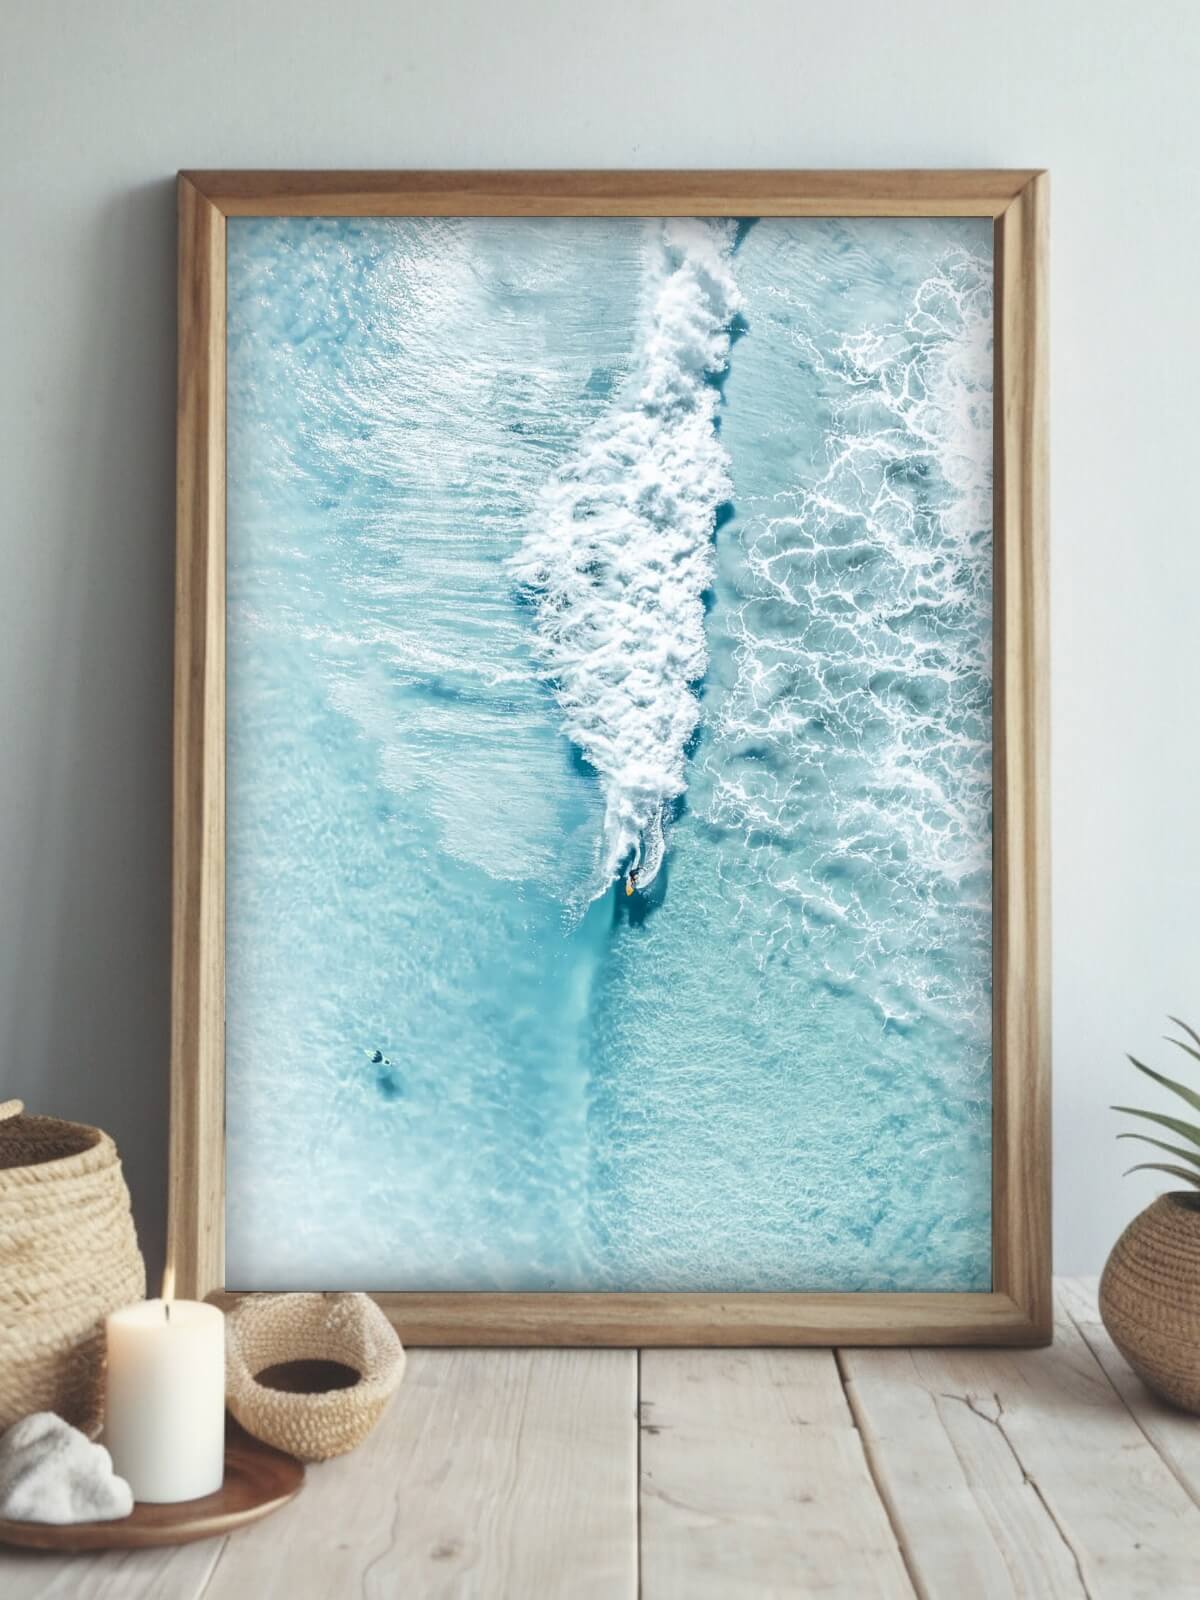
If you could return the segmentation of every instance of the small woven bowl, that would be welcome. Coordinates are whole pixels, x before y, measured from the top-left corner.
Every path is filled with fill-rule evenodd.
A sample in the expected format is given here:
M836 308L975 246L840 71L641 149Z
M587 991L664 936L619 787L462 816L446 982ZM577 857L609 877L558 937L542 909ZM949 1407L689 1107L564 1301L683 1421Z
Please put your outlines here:
M318 1461L342 1454L357 1446L375 1426L402 1380L406 1357L394 1329L375 1303L362 1293L254 1295L240 1302L226 1320L226 1400L235 1419L254 1437L304 1461ZM358 1374L357 1382L316 1392L292 1392L263 1381L264 1375L287 1363L333 1363Z

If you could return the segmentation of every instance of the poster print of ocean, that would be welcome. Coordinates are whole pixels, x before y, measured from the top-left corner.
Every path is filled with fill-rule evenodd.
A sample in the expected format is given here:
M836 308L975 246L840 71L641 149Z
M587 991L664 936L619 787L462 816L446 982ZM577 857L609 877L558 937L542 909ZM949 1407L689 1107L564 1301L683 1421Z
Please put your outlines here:
M983 1290L990 1286L991 224L986 220L232 219L228 235L228 562L227 1281L234 1289Z

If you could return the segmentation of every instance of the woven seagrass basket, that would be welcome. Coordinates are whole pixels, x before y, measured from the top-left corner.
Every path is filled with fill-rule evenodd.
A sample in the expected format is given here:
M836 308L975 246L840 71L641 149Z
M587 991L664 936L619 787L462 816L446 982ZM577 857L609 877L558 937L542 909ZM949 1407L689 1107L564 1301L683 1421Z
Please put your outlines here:
M1200 1192L1175 1192L1162 1195L1130 1223L1113 1247L1100 1282L1099 1304L1103 1322L1114 1343L1143 1381L1177 1406L1200 1413Z
M53 1118L24 1115L21 1101L0 1102L0 1432L33 1411L53 1411L92 1437L99 1433L103 1412L104 1362L104 1318L109 1311L145 1298L145 1268L137 1244L127 1191L114 1141L98 1129Z
M252 1296L240 1302L226 1319L226 1383L228 1408L249 1434L305 1461L320 1461L347 1452L363 1440L378 1421L402 1380L406 1358L398 1336L378 1306L363 1293L295 1293ZM342 1369L344 1387L325 1387L318 1376L311 1385L289 1384L287 1369Z

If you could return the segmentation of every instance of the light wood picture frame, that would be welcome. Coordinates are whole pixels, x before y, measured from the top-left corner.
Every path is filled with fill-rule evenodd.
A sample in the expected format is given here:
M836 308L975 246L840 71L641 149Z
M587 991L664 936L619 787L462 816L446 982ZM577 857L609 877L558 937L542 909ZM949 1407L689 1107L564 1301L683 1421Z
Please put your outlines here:
M171 1096L167 1278L175 1294L233 1302L225 1287L225 554L226 226L230 217L981 217L994 223L995 278L992 1068L992 1289L988 1292L705 1293L399 1292L377 1295L405 1342L420 1345L767 1345L1040 1344L1051 1338L1047 574L1047 176L1037 170L920 171L356 172L186 171L179 175L178 427Z

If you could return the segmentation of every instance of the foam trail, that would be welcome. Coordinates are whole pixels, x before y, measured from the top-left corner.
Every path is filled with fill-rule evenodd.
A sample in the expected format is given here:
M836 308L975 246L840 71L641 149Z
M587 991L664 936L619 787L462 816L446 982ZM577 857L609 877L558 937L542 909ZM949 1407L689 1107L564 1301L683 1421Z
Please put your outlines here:
M536 658L553 686L565 732L602 779L606 807L591 898L597 898L618 874L636 865L643 888L658 874L665 848L664 832L672 803L685 792L686 747L701 714L694 687L707 669L703 597L713 578L712 538L718 506L731 495L727 458L713 426L720 395L712 379L728 366L732 320L742 301L730 267L736 227L724 221L668 220L654 252L643 351L635 379L615 409L584 436L576 453L542 489L532 526L510 566L536 607Z

